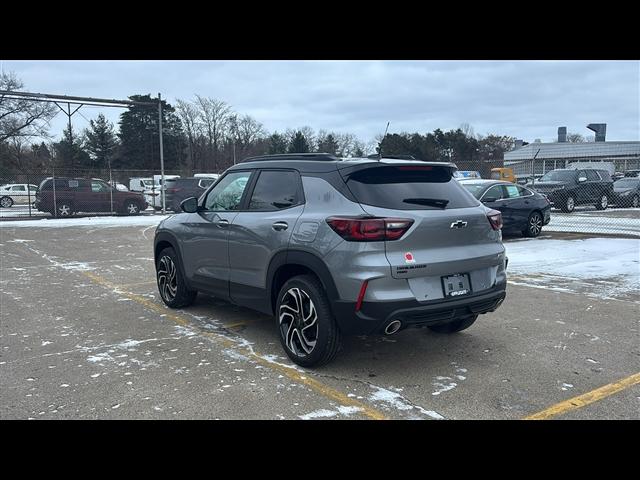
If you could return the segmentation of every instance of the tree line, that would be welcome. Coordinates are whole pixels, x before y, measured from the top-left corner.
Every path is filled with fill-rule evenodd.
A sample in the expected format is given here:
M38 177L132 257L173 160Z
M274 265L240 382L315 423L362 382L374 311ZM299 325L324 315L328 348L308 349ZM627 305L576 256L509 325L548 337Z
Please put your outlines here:
M344 157L357 157L380 153L384 155L411 155L418 159L429 161L449 161L457 163L459 167L484 164L491 165L500 163L505 152L512 149L515 141L513 137L491 134L486 136L476 135L468 124L448 131L438 129L428 133L394 133L365 142L350 133L315 130L308 126L269 133L263 124L251 116L237 112L227 103L218 99L196 95L191 99L177 99L174 106L162 100L164 158L166 170L181 170L187 175L196 172L220 172L247 157L266 154L322 152ZM65 128L61 139L54 142L48 132L48 123L57 113L57 106L48 103L9 99L0 96L0 164L5 172L44 169L50 166L82 169L159 169L159 147L158 110L144 105L131 105L121 113L117 127L100 114L83 130ZM21 90L25 86L12 72L0 75L0 90ZM158 102L148 94L127 97L136 102Z

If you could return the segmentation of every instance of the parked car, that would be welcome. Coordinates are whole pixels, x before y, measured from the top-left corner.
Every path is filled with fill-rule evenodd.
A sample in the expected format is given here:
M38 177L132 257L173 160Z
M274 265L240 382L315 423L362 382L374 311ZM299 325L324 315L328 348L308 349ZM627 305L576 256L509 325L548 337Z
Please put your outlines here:
M502 212L503 226L503 232L520 232L527 237L536 237L541 233L543 226L550 222L551 214L551 206L549 200L543 195L524 187L510 182L491 180L463 180L459 182L464 187L486 206Z
M455 164L404 160L341 159L327 154L291 154L251 158L232 167L198 199L191 197L182 202L182 212L161 221L155 233L154 252L158 288L165 305L179 309L192 303L199 291L275 316L277 330L284 350L295 363L309 368L329 362L337 353L342 335L383 333L391 335L404 328L425 326L438 333L454 333L470 327L480 315L498 309L506 295L506 259L501 237L501 213L487 208L453 179Z
M605 210L613 197L613 182L607 170L595 169L584 169L580 170L568 169L556 169L545 174L534 184L526 184L532 189L546 196L554 206L565 212L572 212L576 205L593 204L598 209Z
M614 190L614 194L612 199L612 203L619 206L638 208L640 205L640 177L627 177L616 181L613 186Z
M624 172L624 176L627 177L640 177L640 170L636 170L627 170Z
M19 205L28 205L29 200L33 203L35 200L35 194L38 187L36 185L26 184L9 184L0 186L0 207L5 208L11 208L14 204Z
M481 179L481 174L477 171L455 171L454 174L454 178L459 179L473 178L477 179Z
M108 212L113 211L133 215L137 214L146 209L147 205L141 193L128 191L124 192L109 186L107 182L99 179L73 178L56 177L54 182L52 178L45 179L40 185L36 194L36 208L42 211L47 211L59 217L67 217L79 212ZM55 203L54 200L54 185L55 187Z
M166 209L178 212L180 211L180 203L185 199L189 197L200 197L208 187L214 183L215 179L206 177L192 178L187 177L185 178L175 178L166 180Z

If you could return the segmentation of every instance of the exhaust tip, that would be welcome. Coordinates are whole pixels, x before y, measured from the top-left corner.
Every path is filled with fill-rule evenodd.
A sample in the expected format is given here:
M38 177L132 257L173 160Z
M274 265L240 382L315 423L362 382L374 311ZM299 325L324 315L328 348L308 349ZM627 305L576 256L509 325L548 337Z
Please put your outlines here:
M395 333L400 329L402 324L399 320L394 320L387 325L384 331L386 335L391 335Z

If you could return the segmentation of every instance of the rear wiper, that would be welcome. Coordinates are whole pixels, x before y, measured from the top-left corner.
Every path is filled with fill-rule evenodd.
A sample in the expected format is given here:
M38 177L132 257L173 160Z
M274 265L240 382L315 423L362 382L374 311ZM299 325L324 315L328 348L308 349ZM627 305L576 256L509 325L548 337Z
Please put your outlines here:
M444 209L450 201L443 199L421 198L408 198L403 200L404 203L423 205L428 206L432 206Z

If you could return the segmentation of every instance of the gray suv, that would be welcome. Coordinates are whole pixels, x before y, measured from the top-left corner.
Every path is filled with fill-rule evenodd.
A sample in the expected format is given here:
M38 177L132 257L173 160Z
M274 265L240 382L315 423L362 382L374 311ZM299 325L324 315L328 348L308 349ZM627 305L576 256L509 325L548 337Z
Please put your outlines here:
M329 362L339 349L341 335L384 333L389 335L405 328L426 326L438 333L454 333L470 327L480 314L495 311L505 298L507 260L501 238L502 217L499 212L486 208L454 179L455 164L389 159L342 159L326 154L293 154L250 158L232 167L198 199L194 197L182 201L182 212L160 222L155 234L154 253L159 291L164 302L173 309L191 305L199 291L274 316L283 348L292 361L307 368Z

